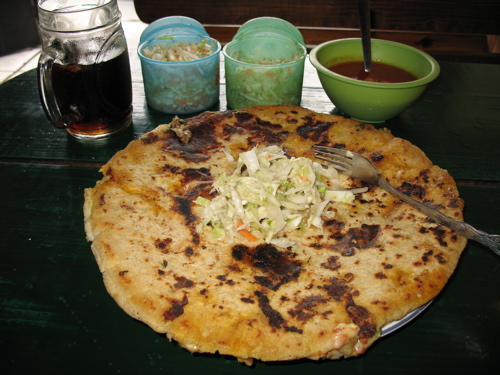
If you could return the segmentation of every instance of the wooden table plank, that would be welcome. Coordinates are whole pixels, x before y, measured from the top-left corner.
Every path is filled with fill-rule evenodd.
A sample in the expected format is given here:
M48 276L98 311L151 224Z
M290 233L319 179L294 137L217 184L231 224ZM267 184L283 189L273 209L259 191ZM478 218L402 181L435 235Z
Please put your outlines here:
M385 125L396 135L409 140L423 149L429 158L442 167L449 170L455 178L497 181L500 173L500 109L500 69L490 65L454 64L442 64L442 73L415 105L393 120L388 121Z

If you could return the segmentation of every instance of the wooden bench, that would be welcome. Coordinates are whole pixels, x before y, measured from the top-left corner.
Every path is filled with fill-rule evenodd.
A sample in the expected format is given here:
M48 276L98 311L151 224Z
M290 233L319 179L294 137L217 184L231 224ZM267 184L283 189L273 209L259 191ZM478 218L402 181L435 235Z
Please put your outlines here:
M404 43L425 51L440 61L453 61L487 63L500 63L500 0L467 1L463 0L371 0L372 37ZM302 32L308 48L329 40L360 36L356 0L232 0L193 0L180 2L160 0L134 0L136 11L142 22L150 23L162 17L177 15L187 16L196 19L204 25L210 35L224 44L230 41L241 24L253 18L267 16L282 18L292 23Z

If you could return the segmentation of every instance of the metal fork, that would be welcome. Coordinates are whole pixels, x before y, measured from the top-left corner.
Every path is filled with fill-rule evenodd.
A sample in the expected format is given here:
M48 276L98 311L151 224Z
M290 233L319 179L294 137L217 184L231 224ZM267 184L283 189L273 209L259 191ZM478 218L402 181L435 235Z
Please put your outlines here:
M385 179L381 178L371 162L362 155L348 151L324 146L315 145L314 147L316 158L332 163L334 167L338 170L364 182L377 185L393 195L407 203L426 215L438 224L444 225L463 237L479 242L493 250L498 255L500 255L500 235L492 235L476 229L470 225L464 222L456 220L425 204L406 195L388 183Z

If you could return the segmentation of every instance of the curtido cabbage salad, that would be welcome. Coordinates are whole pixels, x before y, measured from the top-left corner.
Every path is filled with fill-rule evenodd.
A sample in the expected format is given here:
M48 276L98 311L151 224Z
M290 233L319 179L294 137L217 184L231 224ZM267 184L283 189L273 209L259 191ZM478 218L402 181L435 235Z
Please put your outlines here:
M323 224L322 215L328 218L334 217L334 211L326 209L330 202L338 202L346 204L352 204L356 194L364 192L367 188L346 190L341 187L337 170L331 166L326 167L305 157L287 157L283 149L278 146L256 147L239 155L235 171L230 175L222 174L213 182L213 190L219 194L212 200L199 196L195 203L204 206L201 226L206 230L210 230L213 237L217 239L234 241L236 237L242 235L249 241L263 241L285 248L295 245L285 234L292 231L313 227L321 229Z
M204 40L200 42L181 42L169 44L160 44L142 49L142 55L156 61L142 61L142 70L147 101L150 106L160 111L175 114L185 114L207 109L219 100L220 61L219 56L214 54L218 47L211 42Z
M239 64L234 62L226 64L226 86L228 102L232 108L241 108L254 105L296 105L300 104L302 91L303 69L303 64L299 63L295 64L287 64L302 58L298 55L292 59L274 60L259 60L259 62L251 65Z
M180 62L191 61L207 57L213 54L214 50L213 42L212 44L206 39L199 42L175 42L171 44L166 43L162 44L153 45L150 47L146 47L142 50L142 54L146 57L154 60L166 62ZM161 37L158 39L168 39L174 41L173 37L165 36L166 37Z

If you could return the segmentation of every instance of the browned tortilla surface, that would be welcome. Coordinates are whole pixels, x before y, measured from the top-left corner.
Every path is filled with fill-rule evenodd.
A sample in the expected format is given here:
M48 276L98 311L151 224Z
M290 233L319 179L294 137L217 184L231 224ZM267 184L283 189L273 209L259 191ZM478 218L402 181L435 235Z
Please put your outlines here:
M288 155L314 158L311 146L317 143L360 153L370 159L384 178L399 189L457 219L461 219L463 206L453 180L447 172L436 166L417 147L387 131L337 116L315 113L299 107L279 106L261 106L240 111L208 112L184 121L183 126L192 134L186 143L168 126L162 125L129 144L102 168L103 178L94 188L85 190L85 229L109 293L128 314L173 339L189 351L228 354L248 363L254 359L273 361L348 357L362 354L379 336L383 326L404 316L436 296L452 274L466 241L377 187L370 186L368 191L357 196L353 204L333 203L329 209L335 211L334 219L325 219L323 231L314 228L288 233L288 237L297 242L294 248L281 248L262 242L249 242L242 236L232 243L218 241L199 227L202 208L193 202L200 195L209 198L213 180L223 172L232 174L236 161L228 161L227 152L236 160L239 154L257 145L281 145ZM344 187L362 187L363 183L343 177Z

